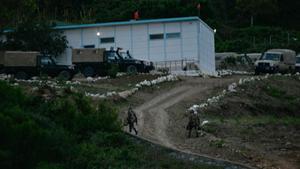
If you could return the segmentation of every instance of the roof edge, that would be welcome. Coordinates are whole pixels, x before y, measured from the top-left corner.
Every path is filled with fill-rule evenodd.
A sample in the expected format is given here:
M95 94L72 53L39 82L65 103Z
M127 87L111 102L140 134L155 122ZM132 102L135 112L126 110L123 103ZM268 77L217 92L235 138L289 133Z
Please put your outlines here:
M123 25L142 24L154 23L165 22L174 22L191 21L196 20L200 21L210 28L212 30L210 27L197 16L191 16L189 17L168 18L153 19L139 20L132 20L128 21L110 22L103 23L87 24L79 24L73 25L59 26L55 26L54 29L61 30L73 29L88 28L106 26L114 26Z

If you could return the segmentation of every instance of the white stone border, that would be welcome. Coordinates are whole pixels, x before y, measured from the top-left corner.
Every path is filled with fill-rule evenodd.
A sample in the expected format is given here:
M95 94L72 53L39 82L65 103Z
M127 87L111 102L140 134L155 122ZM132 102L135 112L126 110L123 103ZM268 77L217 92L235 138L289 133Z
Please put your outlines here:
M238 83L233 83L228 86L228 88L223 90L219 95L208 98L206 102L199 104L194 105L187 109L190 110L200 110L205 108L216 103L217 103L228 94L233 92L237 92L237 90L238 86L251 82L255 81L259 81L267 79L270 77L279 76L291 77L292 76L299 76L300 74L300 73L296 73L295 75L287 74L281 75L283 74L278 73L278 74L271 75L267 74L264 76L256 76L245 78L241 78ZM299 79L300 81L300 76Z

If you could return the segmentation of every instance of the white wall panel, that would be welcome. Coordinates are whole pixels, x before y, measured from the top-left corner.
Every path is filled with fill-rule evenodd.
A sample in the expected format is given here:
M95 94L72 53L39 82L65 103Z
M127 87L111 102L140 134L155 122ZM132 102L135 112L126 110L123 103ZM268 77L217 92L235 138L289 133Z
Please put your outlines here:
M175 33L180 32L180 23L166 23L165 26L166 29L166 33Z
M183 58L186 59L198 59L198 48L197 31L197 22L193 21L195 22L182 22L182 35L181 33L182 38L182 42Z
M213 32L204 25L201 23L199 23L200 29L199 43L200 59L200 69L205 73L210 74L214 74L215 72L215 53L214 36L214 32Z
M64 33L67 38L68 42L68 46L75 48L80 48L81 46L81 30L79 29L75 29L77 30L68 30L64 32Z
M131 52L134 57L137 58L144 59L148 59L148 38L147 25L136 25L132 26L132 48Z
M116 29L116 33L115 37L116 47L120 47L124 49L125 50L131 50L131 33L130 26L117 26Z
M98 44L97 29L98 28L84 28L86 29L82 29L82 41L83 39L82 45L83 45L82 47L86 45L95 45L96 48Z
M149 34L156 34L163 33L164 32L163 23L158 23L156 24L149 24Z
M181 57L181 44L180 39L166 39L166 60L179 60L183 59Z

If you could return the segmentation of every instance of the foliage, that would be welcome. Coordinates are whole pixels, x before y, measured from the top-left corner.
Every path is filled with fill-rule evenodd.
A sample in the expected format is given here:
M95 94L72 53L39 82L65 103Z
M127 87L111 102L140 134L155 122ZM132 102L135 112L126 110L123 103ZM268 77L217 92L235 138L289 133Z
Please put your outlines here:
M269 48L290 48L299 51L300 41L299 33L300 27L299 21L300 19L300 1L296 0L204 0L125 0L110 0L109 3L103 1L85 0L87 1L71 0L60 1L58 0L43 0L45 1L24 0L20 2L16 0L2 0L0 8L0 28L18 27L19 24L34 20L39 21L48 21L61 24L76 23L88 23L118 21L131 19L134 11L139 10L141 19L177 17L188 16L199 16L212 27L217 29L216 40L216 52L261 52ZM200 13L196 7L198 3L202 3ZM250 23L253 19L253 25ZM27 36L30 38L35 36Z
M3 48L6 50L12 50L35 51L39 51L43 54L49 54L55 56L57 56L63 52L67 46L67 42L66 37L61 34L62 33L52 29L50 25L44 22L30 22L32 21L28 22L20 23L15 30L7 34L7 41L3 44Z
M5 82L0 82L0 94L2 95L0 105L1 110L0 117L0 133L2 137L0 147L0 155L1 157L0 168L34 168L38 166L38 168L61 168L65 160L71 160L77 156L73 154L75 149L72 147L81 142L88 141L93 134L100 131L116 133L120 133L120 124L117 119L117 115L114 109L106 103L100 103L97 109L91 106L89 99L78 94L74 94L69 96L65 96L48 102L43 101L41 98L27 96L18 88L9 87Z
M17 169L80 169L109 168L172 168L177 169L186 167L192 169L200 167L206 169L215 167L181 161L167 155L165 150L154 148L147 143L142 143L123 133L115 110L112 105L104 101L99 103L97 107L93 106L90 99L80 94L69 93L68 95L62 95L51 100L46 101L39 97L26 94L19 87L12 87L5 82L0 81L0 133L1 137L0 142L0 168Z
M118 71L119 73L119 66L116 64L112 64L109 69L108 71L108 75L112 78L116 78L117 76Z
M222 51L228 51L245 53L248 52L263 52L268 49L275 48L287 48L292 49L299 52L300 50L300 32L296 31L289 31L279 28L269 27L255 26L253 27L249 27L237 29L232 29L227 32L220 32L216 37L216 50L221 52Z

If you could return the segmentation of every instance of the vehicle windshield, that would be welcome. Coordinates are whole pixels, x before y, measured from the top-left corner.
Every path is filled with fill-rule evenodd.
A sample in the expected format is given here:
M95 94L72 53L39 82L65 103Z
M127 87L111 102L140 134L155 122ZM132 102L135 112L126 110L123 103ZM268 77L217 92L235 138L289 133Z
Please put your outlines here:
M131 56L129 55L125 52L121 52L119 53L122 58L126 60L131 59Z
M118 60L118 57L116 56L116 52L110 52L112 51L108 52L107 51L107 56L108 60L113 60L111 61Z
M281 54L280 56L280 54L272 53L266 53L262 56L261 60L269 60L276 61L280 61Z
M299 63L300 65L300 57L296 57L296 63Z
M49 57L41 57L41 64L44 65L51 65L55 64L54 60Z

